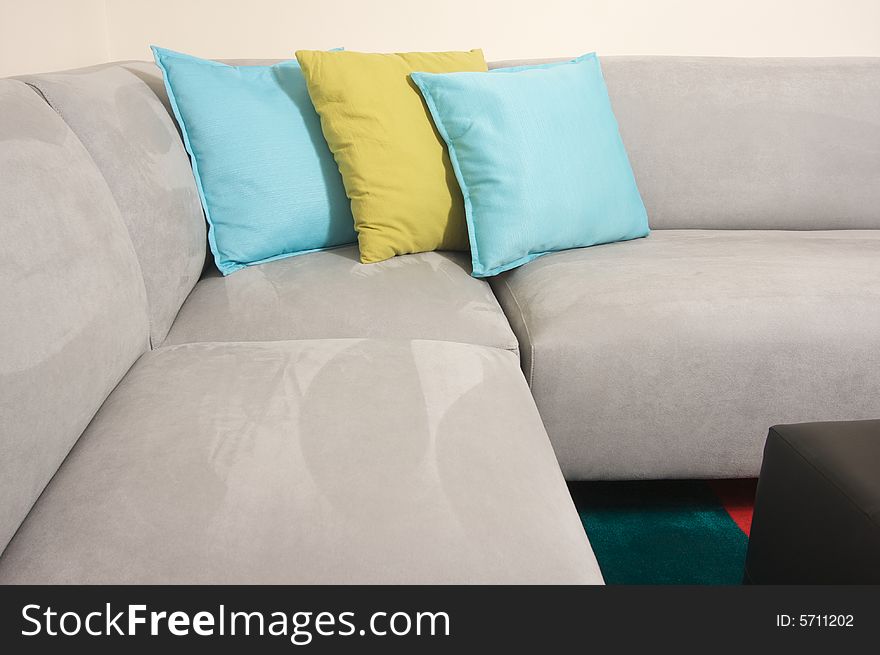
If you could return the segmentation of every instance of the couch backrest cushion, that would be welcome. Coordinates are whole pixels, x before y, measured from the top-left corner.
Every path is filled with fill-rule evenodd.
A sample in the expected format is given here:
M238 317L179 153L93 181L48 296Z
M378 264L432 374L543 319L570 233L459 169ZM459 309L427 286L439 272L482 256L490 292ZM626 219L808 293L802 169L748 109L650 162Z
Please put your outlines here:
M621 133L653 228L764 229L875 229L880 227L880 58L741 58L614 56L600 59ZM522 64L518 62L498 62L493 66Z
M151 339L154 346L161 345L181 305L199 278L204 267L206 247L206 227L190 164L175 125L160 101L147 85L133 73L117 65L21 77L39 91L68 124L89 152L106 179L128 228L142 269L150 309Z
M148 334L147 304L143 280L131 240L103 176L75 134L32 88L17 80L0 80L0 329L0 550L4 547L105 398L147 346Z

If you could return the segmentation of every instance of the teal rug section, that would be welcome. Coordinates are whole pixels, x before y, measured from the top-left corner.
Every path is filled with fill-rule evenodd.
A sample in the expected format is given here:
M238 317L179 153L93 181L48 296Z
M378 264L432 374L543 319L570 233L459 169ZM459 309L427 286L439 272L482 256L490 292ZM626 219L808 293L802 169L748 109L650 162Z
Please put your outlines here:
M570 483L569 488L607 584L741 585L748 540L746 535L730 516L708 484L702 481L601 482Z

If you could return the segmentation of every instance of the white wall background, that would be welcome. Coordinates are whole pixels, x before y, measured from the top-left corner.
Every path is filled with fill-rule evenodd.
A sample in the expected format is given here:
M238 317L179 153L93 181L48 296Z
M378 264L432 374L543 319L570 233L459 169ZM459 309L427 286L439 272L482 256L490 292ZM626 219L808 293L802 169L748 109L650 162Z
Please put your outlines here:
M880 55L880 0L0 0L0 76L81 66L115 59L148 59L150 42L206 57L290 57L297 48L328 48L340 46L355 50L388 51L483 48L488 59L575 55L594 50L602 54L687 54L733 56L789 56Z
M109 53L108 32L106 22L106 0L0 0L0 77L22 73L83 66L107 60Z

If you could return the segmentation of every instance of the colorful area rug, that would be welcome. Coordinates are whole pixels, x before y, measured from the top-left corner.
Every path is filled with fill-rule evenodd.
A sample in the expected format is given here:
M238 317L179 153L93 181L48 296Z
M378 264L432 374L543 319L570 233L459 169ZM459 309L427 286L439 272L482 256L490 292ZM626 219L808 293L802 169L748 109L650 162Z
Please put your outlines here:
M722 481L672 481L569 483L570 490L607 584L741 584L752 513L756 480L726 480Z

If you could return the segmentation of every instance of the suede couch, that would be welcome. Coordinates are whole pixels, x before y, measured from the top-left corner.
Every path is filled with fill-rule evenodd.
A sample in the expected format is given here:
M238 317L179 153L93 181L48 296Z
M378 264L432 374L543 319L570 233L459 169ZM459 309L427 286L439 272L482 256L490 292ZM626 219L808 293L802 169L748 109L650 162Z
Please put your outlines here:
M0 492L0 583L601 583L602 577L563 480L751 476L758 473L765 430L778 423L880 416L880 60L609 57L602 61L611 97L654 232L646 239L548 255L487 282L471 278L467 254L441 252L402 256L379 264L359 265L355 246L283 259L220 277L206 253L205 223L189 164L156 66L136 61L0 81Z

